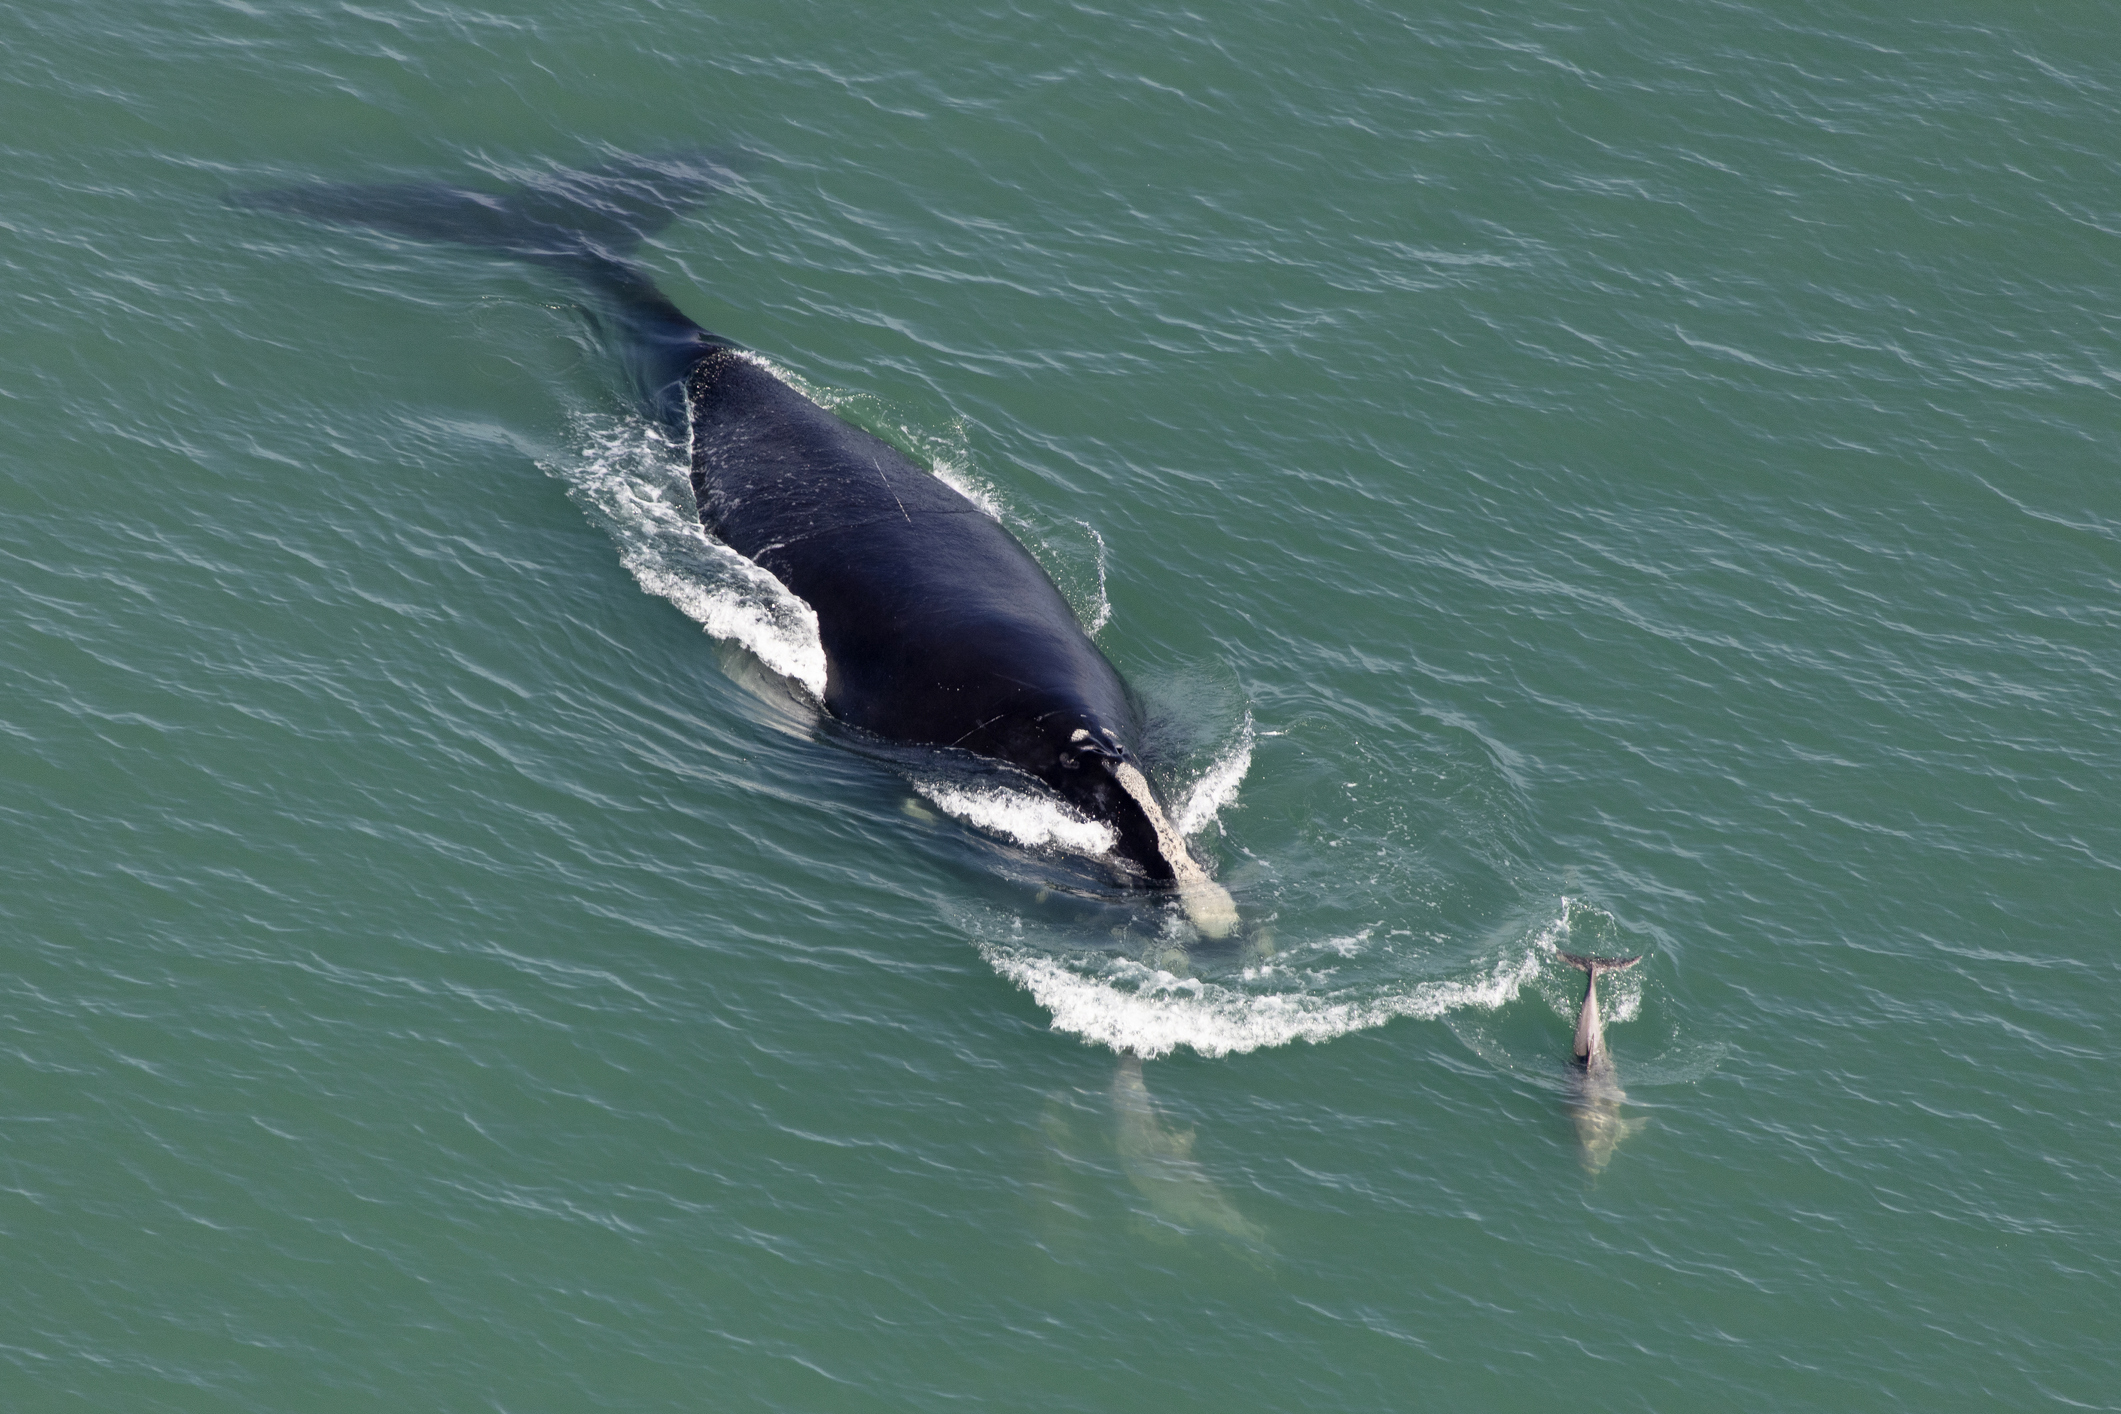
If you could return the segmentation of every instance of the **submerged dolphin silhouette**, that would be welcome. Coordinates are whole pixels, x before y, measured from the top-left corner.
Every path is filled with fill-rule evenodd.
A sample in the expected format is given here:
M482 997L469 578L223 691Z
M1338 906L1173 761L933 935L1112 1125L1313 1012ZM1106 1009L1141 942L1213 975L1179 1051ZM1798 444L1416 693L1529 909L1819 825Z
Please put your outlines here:
M1266 1232L1244 1217L1193 1154L1195 1130L1175 1126L1166 1119L1146 1085L1142 1058L1134 1051L1122 1052L1110 1089L1117 1126L1117 1150L1122 1171L1147 1202L1155 1219L1183 1234L1217 1234L1233 1241L1258 1260L1267 1254Z
M1021 769L1115 832L1115 856L1135 880L1171 889L1201 933L1221 938L1238 924L1234 902L1194 858L1139 764L1140 720L1132 695L1037 561L992 517L885 441L837 417L677 309L632 257L653 231L731 180L733 173L704 158L621 160L601 169L553 173L528 186L494 194L434 184L308 186L234 194L236 204L482 248L565 273L595 293L622 333L622 349L648 414L690 448L693 492L706 530L769 571L816 613L827 669L824 705L835 718L894 743L964 750Z
M1647 1120L1623 1118L1620 1107L1626 1098L1605 1043L1596 987L1601 974L1626 970L1638 964L1642 957L1606 958L1560 953L1560 958L1587 974L1586 989L1574 1036L1573 1049L1576 1066L1575 1093L1571 1106L1586 1169L1595 1174L1609 1163L1620 1142L1647 1125Z

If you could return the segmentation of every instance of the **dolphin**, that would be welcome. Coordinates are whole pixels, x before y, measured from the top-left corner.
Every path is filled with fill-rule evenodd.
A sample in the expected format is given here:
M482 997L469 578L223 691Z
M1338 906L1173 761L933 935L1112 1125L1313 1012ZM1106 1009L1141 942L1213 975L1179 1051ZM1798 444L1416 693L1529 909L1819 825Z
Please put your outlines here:
M1602 974L1633 968L1642 957L1606 958L1560 953L1561 959L1587 974L1587 984L1573 1040L1574 1086L1571 1108L1579 1139L1584 1168L1594 1174L1602 1170L1610 1161L1619 1144L1645 1126L1648 1120L1624 1118L1620 1108L1626 1097L1606 1045L1597 994L1597 981Z
M481 248L563 273L590 291L613 322L645 413L690 449L691 482L704 529L767 570L815 612L827 666L824 707L836 719L891 744L962 751L1016 768L1114 831L1110 860L1126 880L1173 893L1200 933L1219 939L1238 926L1235 903L1194 856L1141 765L1142 720L1133 694L1078 621L1049 575L1009 532L960 493L888 443L815 403L730 339L708 331L677 308L634 258L638 246L664 224L735 180L728 168L708 158L627 158L593 170L555 172L513 191L487 192L436 184L314 185L233 194L237 205Z
M1255 1261L1267 1255L1266 1231L1244 1217L1192 1153L1196 1132L1169 1123L1146 1086L1141 1056L1131 1050L1122 1053L1110 1089L1117 1126L1117 1150L1121 1168L1158 1221L1187 1234L1214 1233L1234 1242Z

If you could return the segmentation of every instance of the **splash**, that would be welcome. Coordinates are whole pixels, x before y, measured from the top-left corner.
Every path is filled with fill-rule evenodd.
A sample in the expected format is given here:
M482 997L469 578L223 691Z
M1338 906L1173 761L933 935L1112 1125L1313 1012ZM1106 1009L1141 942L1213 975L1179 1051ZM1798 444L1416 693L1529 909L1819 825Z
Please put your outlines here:
M664 597L713 635L740 645L770 669L822 700L826 686L826 662L814 611L766 570L708 536L700 524L681 450L643 421L578 418L579 457L546 465L616 541L622 564L646 591Z
M969 501L984 514L998 523L1004 520L1001 502L992 490L975 479L952 459L936 458L930 467L931 473Z
M951 816L1031 848L1052 848L1090 856L1108 854L1118 839L1111 826L1084 815L1068 803L1033 786L1001 783L969 786L954 780L916 777L911 781L917 791ZM1256 733L1248 713L1237 734L1184 793L1184 804L1172 814L1173 827L1189 837L1216 822L1218 811L1232 802L1249 765Z
M952 782L917 778L912 782L919 792L954 817L1032 848L1055 848L1087 855L1107 854L1118 841L1111 827L1081 814L1057 798L1025 788L994 785L971 787Z
M1232 982L1183 977L1134 959L1093 956L1055 958L1020 946L986 943L980 950L997 972L1030 993L1053 1016L1052 1029L1081 1037L1084 1042L1148 1058L1162 1057L1184 1045L1206 1057L1220 1057L1302 1041L1317 1044L1405 1017L1437 1018L1465 1008L1492 1010L1512 1001L1545 962L1538 948L1497 962L1488 974L1466 981L1430 980L1377 989L1311 990L1307 981L1285 968L1264 969ZM1261 984L1296 984L1293 990L1266 990Z
M1235 800L1239 787L1249 768L1257 733L1248 710L1237 735L1217 756L1186 794L1184 802L1173 814L1173 824L1182 836L1193 836L1212 824L1219 826L1219 811Z
M1095 542L1096 552L1097 589L1093 608L1084 626L1087 634L1094 639L1110 621L1113 611L1108 592L1107 577L1107 546L1100 533L1089 522L1077 519L1076 523L1082 526Z

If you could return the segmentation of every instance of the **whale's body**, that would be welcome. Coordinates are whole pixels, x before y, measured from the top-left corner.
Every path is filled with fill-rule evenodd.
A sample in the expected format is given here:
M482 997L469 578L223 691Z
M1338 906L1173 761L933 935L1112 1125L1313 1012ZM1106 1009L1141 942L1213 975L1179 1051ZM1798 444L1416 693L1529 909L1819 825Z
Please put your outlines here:
M1019 767L1116 831L1118 853L1151 881L1174 887L1198 927L1218 937L1236 921L1227 894L1206 877L1172 826L1138 765L1139 718L1123 680L1085 632L1051 578L1015 537L963 495L881 439L838 418L732 347L707 348L685 373L694 493L706 529L773 574L816 613L827 666L825 705L835 717L895 742L959 748Z
M739 353L717 348L689 373L692 483L705 529L769 571L816 612L827 665L824 704L835 717L895 742L952 746L1011 762L1061 788L1076 729L1133 740L1140 728L1123 681L1083 631L1046 572L1009 533L960 493L875 436L844 422Z
M241 203L498 250L579 278L614 319L646 409L689 446L692 484L704 528L770 572L815 612L827 667L824 706L836 719L893 743L964 750L1018 768L1115 832L1114 860L1140 882L1172 888L1199 929L1217 937L1237 923L1230 896L1208 877L1173 826L1140 766L1141 722L1130 693L1038 562L994 518L882 439L837 417L776 376L760 361L686 317L628 257L643 235L713 189L726 174L696 165L635 163L601 172L561 174L529 190L496 195L438 186L316 186L243 194Z

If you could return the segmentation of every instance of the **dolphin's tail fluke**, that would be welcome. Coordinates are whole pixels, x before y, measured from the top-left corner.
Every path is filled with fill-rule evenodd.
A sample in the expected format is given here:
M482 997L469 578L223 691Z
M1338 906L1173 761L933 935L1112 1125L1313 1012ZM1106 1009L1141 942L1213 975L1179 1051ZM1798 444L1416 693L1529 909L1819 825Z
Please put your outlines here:
M714 153L621 158L592 169L555 171L508 192L486 192L435 183L375 184L318 184L230 193L231 204L481 249L563 271L585 283L620 325L643 393L663 417L682 416L682 395L676 386L705 349L727 345L680 312L633 260L639 247L678 215L734 182L734 171Z
M1600 976L1606 973L1626 970L1634 966L1642 960L1642 955L1622 958L1596 957L1559 952L1558 956L1564 961L1589 975L1593 982Z

